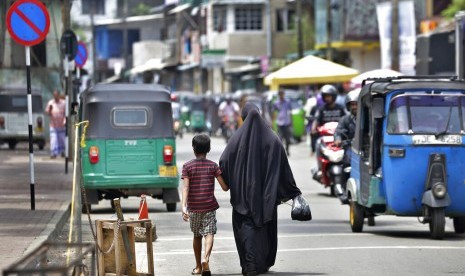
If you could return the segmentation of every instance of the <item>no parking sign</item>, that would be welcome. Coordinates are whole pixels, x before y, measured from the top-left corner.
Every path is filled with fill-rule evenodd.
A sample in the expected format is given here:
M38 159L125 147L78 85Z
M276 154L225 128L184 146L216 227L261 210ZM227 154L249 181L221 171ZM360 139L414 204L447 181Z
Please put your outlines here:
M38 44L43 41L48 33L50 25L50 21L49 14L45 6L39 0L21 0L13 3L13 5L9 8L6 19L7 29L12 38L18 43L27 46L32 46Z
M30 172L30 183L31 205L31 210L35 210L35 192L34 165L32 123L32 103L31 88L30 65L30 46L36 45L40 43L44 40L48 33L50 25L50 20L48 11L44 5L38 0L21 0L14 2L7 12L6 21L7 29L13 40L22 45L26 46L26 63L28 115L29 152Z
M83 42L79 42L78 45L77 49L77 53L75 57L75 63L77 67L82 68L85 64L87 60L88 56L88 54L86 46Z

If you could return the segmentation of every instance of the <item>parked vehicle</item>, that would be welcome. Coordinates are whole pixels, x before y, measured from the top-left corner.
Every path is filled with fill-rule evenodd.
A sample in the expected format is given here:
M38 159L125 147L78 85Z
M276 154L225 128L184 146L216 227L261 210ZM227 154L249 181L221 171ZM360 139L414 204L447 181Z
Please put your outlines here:
M0 87L0 143L7 143L10 150L11 149L15 149L18 142L25 141L29 141L29 133L28 128L29 122L28 111L27 88L25 85L4 85ZM44 117L43 102L41 93L38 88L31 88L32 100L32 119L33 143L37 144L39 149L43 150L45 146Z
M97 84L81 94L80 120L89 120L89 125L86 131L86 146L80 150L83 183L86 190L88 204L96 204L103 199L112 199L120 197L139 196L143 194L161 199L166 205L168 211L176 211L176 205L179 201L178 187L179 183L178 172L176 165L176 146L173 125L173 117L169 90L161 85L147 84Z
M343 178L343 163L344 151L342 147L339 147L334 144L334 135L338 122L329 122L317 128L319 136L317 143L317 149L316 159L317 157L318 168L313 170L313 179L324 185L325 188L329 187L331 196L344 196L344 186L342 182Z
M347 191L350 204L350 224L353 232L363 231L364 218L376 215L388 215L421 217L420 221L428 225L433 239L443 239L445 232L445 217L453 218L455 233L465 233L465 189L463 173L465 169L463 158L465 151L463 136L465 132L465 82L441 77L432 77L426 78L405 76L373 80L362 88L358 102L358 112L355 137L352 143L351 168L351 175L347 183Z

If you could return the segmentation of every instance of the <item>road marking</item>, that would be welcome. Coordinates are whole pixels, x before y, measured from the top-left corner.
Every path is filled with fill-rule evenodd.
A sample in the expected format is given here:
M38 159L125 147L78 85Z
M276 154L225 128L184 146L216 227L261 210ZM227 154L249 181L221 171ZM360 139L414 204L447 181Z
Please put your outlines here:
M391 249L395 250L397 249L418 250L422 249L423 250L465 250L465 247L441 246L368 246L364 247L333 247L311 248L284 249L278 249L277 252L284 252L282 253L291 252L316 251L328 251L351 250L387 250ZM180 252L170 252L154 253L155 256L180 255L192 255L192 251L184 252L178 251ZM225 250L217 251L213 250L213 254L229 254L233 253L237 254L237 250Z
M313 234L283 235L279 235L278 238L294 238L315 237L330 237L335 236L333 237L348 236L372 236L375 234L367 233L335 233L333 234L330 233L326 234ZM192 239L191 235L190 237L186 237L164 238L158 238L157 241L165 241L169 242L174 241L181 241L192 240ZM234 240L234 237L221 237L215 236L215 240Z

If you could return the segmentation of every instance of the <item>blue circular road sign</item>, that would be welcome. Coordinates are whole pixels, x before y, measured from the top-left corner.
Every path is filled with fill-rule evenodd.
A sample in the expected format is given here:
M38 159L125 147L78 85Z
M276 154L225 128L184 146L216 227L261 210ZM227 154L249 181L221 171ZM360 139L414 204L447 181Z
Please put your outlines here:
M13 3L13 5L8 9L6 20L8 32L17 43L27 46L30 46L38 44L44 40L49 30L50 24L50 20L48 11L44 5L38 0L20 0Z
M75 57L75 64L80 68L82 68L85 64L87 60L88 56L87 48L83 42L79 42L78 45L77 49L77 53Z

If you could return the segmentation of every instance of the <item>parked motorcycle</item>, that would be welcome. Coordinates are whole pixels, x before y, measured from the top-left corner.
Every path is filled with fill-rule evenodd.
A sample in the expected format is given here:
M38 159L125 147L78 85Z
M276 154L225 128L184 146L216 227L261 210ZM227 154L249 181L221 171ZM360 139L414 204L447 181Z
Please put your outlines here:
M329 122L317 128L319 136L316 148L318 167L312 170L313 178L325 187L329 187L331 196L338 196L342 203L347 203L345 192L345 187L343 171L344 148L334 145L334 135L338 122Z

